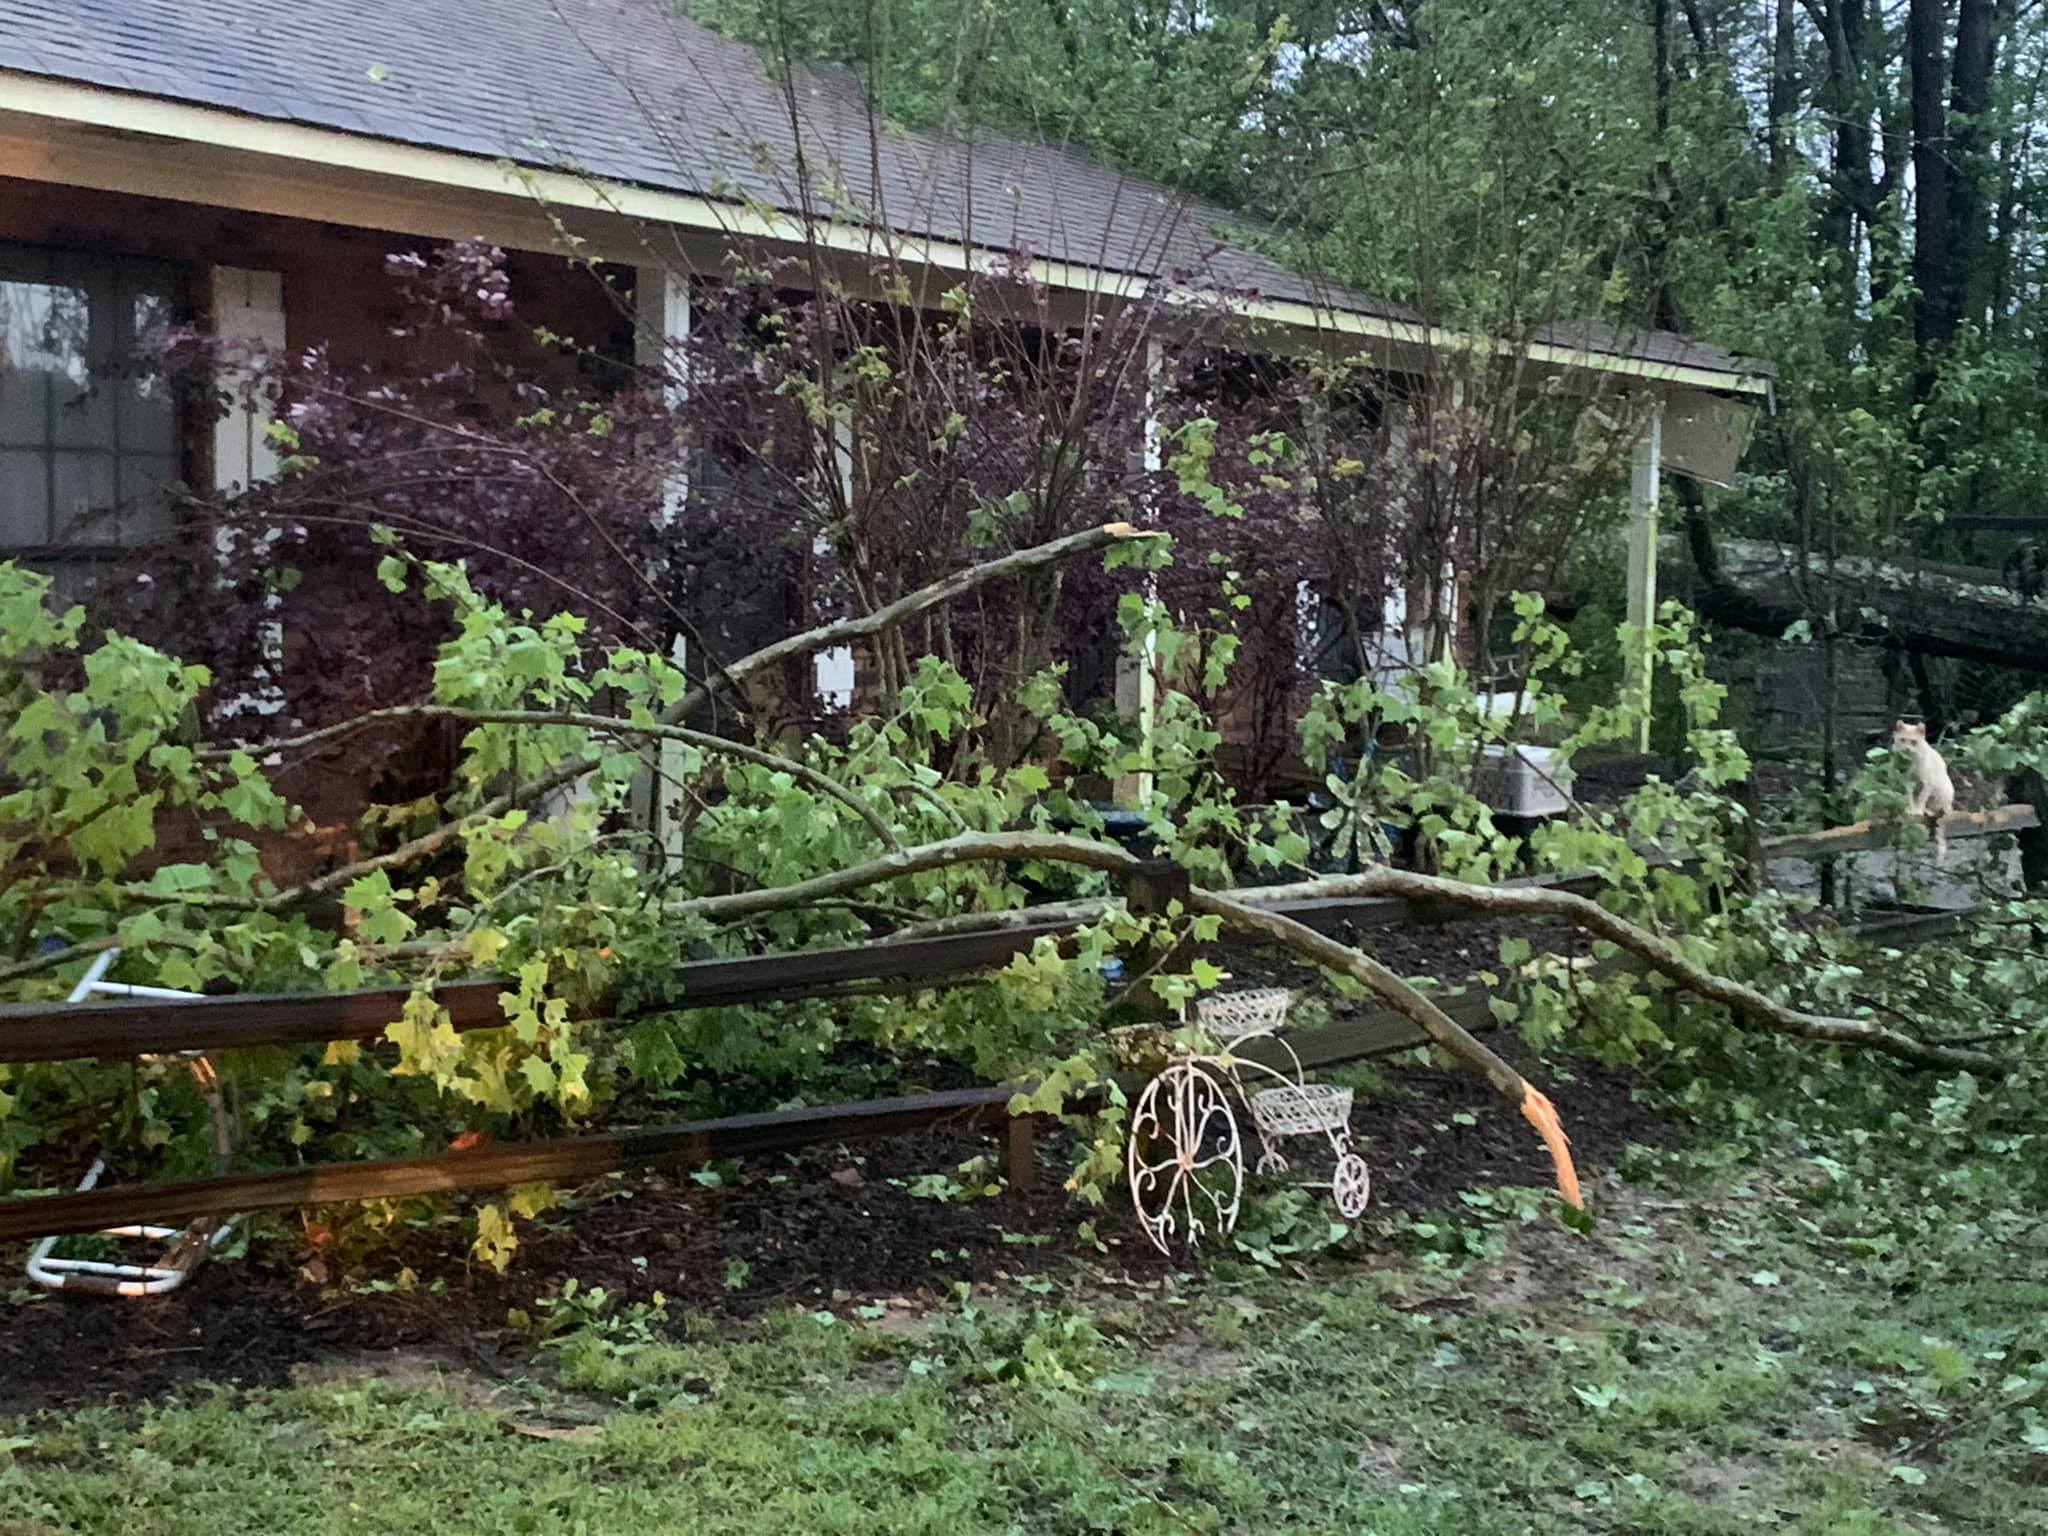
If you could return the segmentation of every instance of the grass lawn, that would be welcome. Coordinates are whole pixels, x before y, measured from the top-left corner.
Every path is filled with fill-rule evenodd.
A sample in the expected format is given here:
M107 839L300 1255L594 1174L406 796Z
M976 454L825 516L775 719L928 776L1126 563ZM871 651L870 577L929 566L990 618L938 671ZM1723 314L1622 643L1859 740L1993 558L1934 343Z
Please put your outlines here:
M1590 1236L1567 1231L1527 1193L1476 1194L1444 1220L1399 1219L1317 1262L1126 1285L1087 1272L962 1296L941 1308L852 1302L833 1313L775 1312L745 1328L574 1296L535 1316L530 1360L501 1377L418 1356L318 1368L284 1390L193 1390L159 1403L0 1423L0 1532L47 1533L691 1532L1373 1532L1813 1532L2048 1531L2048 1367L2043 1361L2048 1275L2040 1251L1961 1212L1908 1259L1863 1232L1865 1203L1831 1158L1761 1160L1700 1149L1639 1155L1595 1192L1601 1219Z

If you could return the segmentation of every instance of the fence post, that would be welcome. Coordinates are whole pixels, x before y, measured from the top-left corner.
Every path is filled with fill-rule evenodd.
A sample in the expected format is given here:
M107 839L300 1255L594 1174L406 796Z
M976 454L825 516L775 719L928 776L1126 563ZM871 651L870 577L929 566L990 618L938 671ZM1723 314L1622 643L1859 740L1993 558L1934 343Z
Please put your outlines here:
M1742 841L1745 874L1743 884L1744 893L1753 896L1764 890L1768 884L1767 857L1759 825L1760 803L1758 787L1753 775L1743 779L1733 787L1733 796L1743 811Z
M1191 885L1188 872L1171 859L1147 859L1124 882L1126 906L1133 915L1163 918L1177 902L1185 913ZM1172 967L1191 946L1187 940L1168 946L1144 945L1130 956L1129 963L1134 974L1142 979ZM1132 984L1125 1002L1139 1019L1165 1019L1174 1011L1145 979Z
M2036 812L2037 826L2018 833L2023 887L2030 891L2048 889L2048 778L2038 771L2026 768L2010 778L2007 788L2009 801L2031 805Z
M1036 1180L1035 1151L1036 1116L1027 1114L1011 1116L1006 1125L1005 1166L1007 1183L1013 1192L1034 1188Z

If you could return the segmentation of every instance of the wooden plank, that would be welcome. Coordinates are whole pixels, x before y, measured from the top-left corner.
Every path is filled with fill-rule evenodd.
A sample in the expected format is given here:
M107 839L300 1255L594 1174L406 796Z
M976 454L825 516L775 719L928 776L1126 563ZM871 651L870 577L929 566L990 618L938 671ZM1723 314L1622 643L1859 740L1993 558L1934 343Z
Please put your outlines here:
M1888 821L1863 821L1839 827L1769 839L1763 844L1766 859L1810 859L1890 847L1898 839L1899 824ZM1959 812L1943 818L1942 827L1948 841L1957 841L2019 832L2040 826L2039 817L2031 805L2012 804L1981 812Z
M1010 1117L1008 1107L1017 1087L997 1086L717 1118L668 1126L525 1143L510 1143L426 1156L265 1171L0 1201L0 1243L135 1223L174 1225L208 1214L504 1188L529 1181L576 1182L631 1168L665 1166L696 1167L709 1161L896 1135L947 1125L1009 1125L1006 1149L1013 1184L1022 1165L1032 1176L1034 1117ZM1394 1052L1426 1042L1411 1020L1391 1010L1379 1010L1291 1038L1305 1071ZM1491 1028L1486 992L1474 992L1441 1001L1441 1007L1470 1028ZM1293 1063L1272 1041L1243 1053L1283 1071Z
M1954 909L1950 910L1891 913L1866 918L1850 926L1853 936L1867 942L1895 948L1904 948L1962 932L1981 915L1980 909Z
M1428 1043L1428 1038L1410 1018L1391 1009L1377 1009L1354 1018L1334 1020L1320 1030L1287 1033L1286 1042L1294 1051L1292 1059L1277 1041L1263 1040L1249 1046L1240 1054L1280 1071L1289 1071L1296 1061L1308 1071L1406 1050ZM1435 998L1440 1008L1468 1030L1479 1031L1494 1028L1487 991L1477 990L1453 996Z
M76 1004L0 1004L0 1063L127 1057L181 1051L376 1039L400 1016L410 992L387 987L346 993L248 994L181 1000L138 999ZM942 982L998 968L1042 938L1071 931L1070 926L1054 924L929 940L686 962L675 968L676 995L663 1010L754 1004L833 996L859 982ZM498 999L509 983L493 978L445 984L434 992L457 1032L502 1027L506 1021Z
M950 1124L987 1124L1006 1119L1013 1088L993 1087L717 1118L668 1126L521 1143L509 1143L418 1157L311 1166L0 1201L0 1243L58 1232L82 1232L131 1223L180 1224L200 1215L499 1188L534 1181L579 1182L631 1167L700 1166L708 1161L895 1135Z

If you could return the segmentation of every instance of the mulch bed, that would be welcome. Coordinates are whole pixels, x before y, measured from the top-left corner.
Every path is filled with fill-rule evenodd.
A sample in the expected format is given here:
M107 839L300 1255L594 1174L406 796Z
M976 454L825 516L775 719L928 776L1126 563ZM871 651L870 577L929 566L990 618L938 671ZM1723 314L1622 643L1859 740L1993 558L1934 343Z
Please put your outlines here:
M352 1272L294 1228L268 1222L246 1258L209 1263L176 1294L146 1301L40 1294L26 1285L0 1293L0 1414L151 1397L200 1381L281 1385L304 1363L402 1348L489 1368L520 1345L505 1333L506 1312L557 1292L568 1279L628 1302L664 1296L674 1318L693 1309L736 1320L787 1304L844 1311L879 1298L936 1301L963 1279L982 1286L1036 1273L1158 1279L1172 1267L1145 1242L1120 1199L1099 1210L1079 1205L1059 1187L1065 1149L1055 1137L1040 1142L1041 1187L965 1201L914 1197L909 1182L983 1156L997 1178L997 1137L966 1127L752 1162L713 1182L652 1172L599 1181L523 1232L512 1270L502 1278L468 1259L466 1224L451 1220L402 1228ZM1375 1210L1422 1211L1455 1204L1458 1191L1503 1183L1548 1186L1549 1162L1532 1131L1471 1073L1408 1065L1388 1072L1396 1092L1360 1105L1354 1131L1373 1172ZM1583 1063L1540 1070L1570 1133L1583 1174L1605 1167L1627 1144L1673 1140L1674 1128L1636 1100L1634 1079ZM1499 925L1465 922L1454 927L1375 931L1370 937L1387 963L1406 973L1464 974L1493 962ZM1227 946L1219 957L1239 986L1278 982L1307 990L1317 978L1273 952ZM21 1250L0 1249L0 1273L20 1276ZM1092 1219L1108 1254L1078 1236L1081 1221ZM403 1268L413 1272L409 1291L388 1288Z

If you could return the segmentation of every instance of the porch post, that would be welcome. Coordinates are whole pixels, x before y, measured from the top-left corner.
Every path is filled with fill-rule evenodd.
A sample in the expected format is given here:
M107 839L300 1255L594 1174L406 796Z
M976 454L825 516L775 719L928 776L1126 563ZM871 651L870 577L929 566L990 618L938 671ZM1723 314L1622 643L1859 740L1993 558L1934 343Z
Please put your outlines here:
M212 267L210 305L214 335L222 342L282 350L287 344L281 273L224 266ZM225 492L247 488L276 474L279 459L268 435L271 414L258 403L245 402L237 395L215 425L213 464L214 490ZM240 379L223 379L222 386L232 389Z
M1157 635L1149 629L1134 664L1127 658L1120 659L1120 669L1134 665L1135 708L1141 761L1151 763L1157 722ZM1139 465L1149 478L1163 467L1163 447L1158 413L1158 391L1163 353L1158 339L1147 339L1142 404L1144 415ZM1147 767L1117 780L1114 796L1119 803L1144 808L1154 788L1154 775ZM1148 603L1157 601L1158 587L1156 573L1148 573L1143 586ZM1149 494L1140 509L1140 522L1154 521ZM1125 677L1120 677L1118 693L1122 696Z
M641 265L634 270L635 361L643 368L662 372L664 401L672 414L681 412L690 394L687 361L681 349L687 345L691 320L688 275L663 265ZM639 784L635 788L636 811L657 840L665 856L678 859L682 852L682 825L666 813L665 787L680 777L684 751L683 744L665 740L657 745L656 772L646 775L644 798ZM668 529L681 516L689 497L688 459L680 459L663 482L657 526ZM670 659L679 670L686 667L687 638L678 632L670 639Z
M281 350L288 344L281 272L216 265L209 270L208 305L213 333L221 343ZM242 399L245 370L235 370L217 381L230 395L229 407L215 424L212 448L213 490L223 494L249 489L277 474L279 458L269 434L274 400ZM253 669L250 689L224 702L222 713L231 716L275 716L283 710L284 632L279 614L284 600L274 585L263 595L266 615L257 628L262 661ZM272 524L259 532L230 525L215 529L216 553L223 567L250 540L265 554L279 542L283 529Z
M635 360L643 369L660 370L664 376L663 398L671 412L680 411L688 400L689 386L686 362L680 350L688 344L691 320L690 297L687 275L664 266L639 266L635 271ZM680 463L664 483L661 519L665 527L679 516L688 498L688 466Z
M1657 610L1657 544L1663 412L1661 402L1652 410L1645 428L1633 447L1627 558L1627 622L1633 634L1628 662L1628 684L1640 705L1639 751L1649 751L1654 652L1649 631Z
M1458 596L1459 574L1457 555L1457 527L1454 516L1445 533L1448 552L1442 569L1438 591L1438 617L1443 626L1442 662L1454 664L1457 659L1460 605ZM1463 412L1467 402L1467 381L1462 377L1451 380L1449 408L1454 412ZM1471 671L1475 677L1485 667L1487 658L1474 656Z
M852 708L857 684L856 660L851 645L840 645L816 652L812 663L814 692L826 708L842 712ZM851 420L841 417L832 423L834 469L838 479L843 505L852 507L856 491L855 447ZM824 534L814 535L813 556L822 557L831 554L831 542Z

